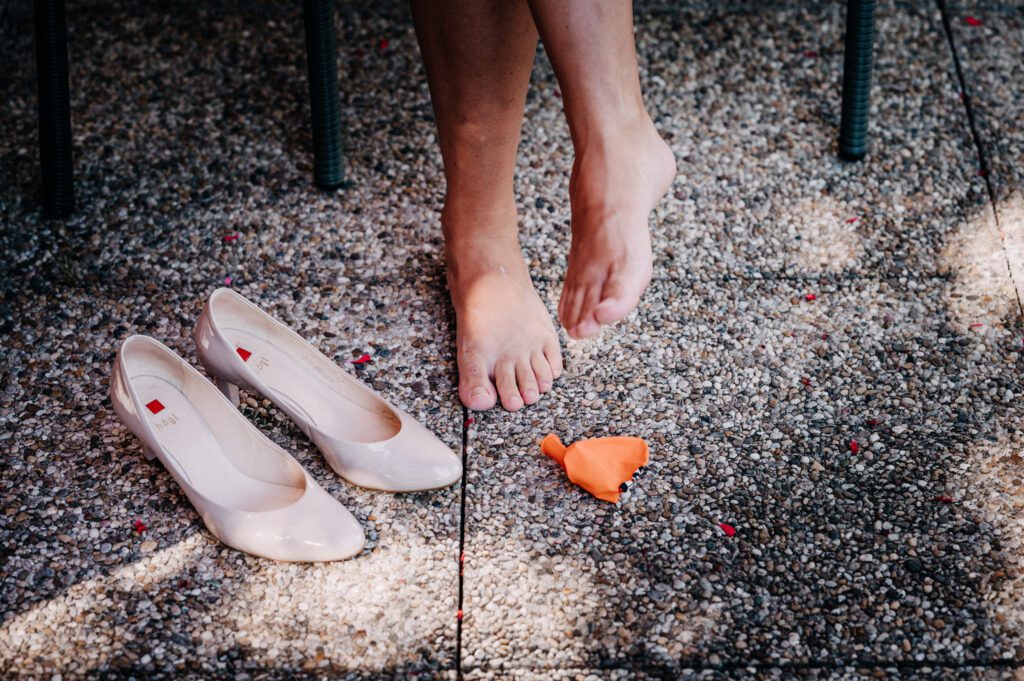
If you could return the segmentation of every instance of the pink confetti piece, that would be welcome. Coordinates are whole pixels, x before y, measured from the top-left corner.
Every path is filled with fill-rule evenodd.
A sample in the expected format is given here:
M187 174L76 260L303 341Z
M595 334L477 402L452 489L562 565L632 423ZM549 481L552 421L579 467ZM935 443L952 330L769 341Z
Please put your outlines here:
M238 240L241 236L237 231L235 233L224 235L222 239L224 243L231 243Z
M372 361L372 357L368 354L364 353L364 354L357 358L350 360L351 364L357 365L364 364Z
M976 328L980 328L985 326L985 324L983 323L973 323L968 327L973 329Z
M461 621L463 618L463 611L462 609L458 609L456 614L457 620Z
M955 499L951 497L943 495L939 495L932 497L932 501L941 503L946 504L950 504L955 502Z
M982 21L974 16L965 16L965 21L968 25L976 27L982 25Z
M850 451L854 454L858 453L859 449L859 444L857 440L853 439L849 442L849 447Z
M148 528L140 519L136 519L133 523L133 529L140 535L145 532Z
M805 295L805 299L810 302L815 301L816 299L816 294L812 293L808 293Z
M736 532L735 528L729 524L725 523L718 523L720 528L726 536L731 537L735 536Z
M231 286L233 280L231 276L226 276L224 279L224 284L227 286Z

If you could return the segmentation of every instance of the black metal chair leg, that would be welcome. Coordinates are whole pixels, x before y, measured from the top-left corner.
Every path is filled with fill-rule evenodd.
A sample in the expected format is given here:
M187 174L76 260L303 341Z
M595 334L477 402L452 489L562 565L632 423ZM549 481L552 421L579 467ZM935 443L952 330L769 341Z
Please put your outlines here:
M842 94L842 107L839 142L839 156L845 160L860 160L864 158L868 145L867 132L869 113L870 89L876 0L847 0L847 13Z
M34 15L37 61L40 161L42 174L43 215L61 218L69 217L74 209L74 197L68 73L66 14L64 0L34 0Z
M314 181L318 186L328 189L335 189L343 183L342 145L337 66L337 50L333 14L333 0L304 0L304 14L314 153Z

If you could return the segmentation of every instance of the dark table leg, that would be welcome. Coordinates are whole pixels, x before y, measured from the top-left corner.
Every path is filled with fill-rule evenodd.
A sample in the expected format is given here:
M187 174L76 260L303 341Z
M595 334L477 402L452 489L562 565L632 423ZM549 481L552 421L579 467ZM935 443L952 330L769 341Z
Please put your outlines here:
M847 11L842 98L842 109L839 142L839 156L845 160L860 160L864 158L868 145L867 134L874 35L875 0L847 0Z
M304 0L304 14L306 38L308 75L311 105L314 152L314 181L318 186L328 189L335 189L343 183L342 144L338 78L336 61L337 51L333 14L333 0Z
M74 209L74 197L68 73L66 14L64 0L34 0L34 15L37 61L40 159L42 174L43 211L46 216L62 218L70 216Z

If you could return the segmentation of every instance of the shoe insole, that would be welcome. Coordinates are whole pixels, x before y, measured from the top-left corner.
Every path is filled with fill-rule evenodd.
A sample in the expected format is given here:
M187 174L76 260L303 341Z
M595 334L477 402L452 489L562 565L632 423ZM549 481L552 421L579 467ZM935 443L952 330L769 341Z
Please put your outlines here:
M239 354L249 367L274 394L268 397L303 416L323 433L344 440L359 442L377 442L391 438L400 430L400 423L395 419L382 411L387 407L381 402L381 411L364 407L344 394L345 386L332 383L331 379L301 361L274 343L240 329L226 328L226 332Z
M176 385L161 377L150 375L138 375L131 378L133 386L145 406L142 415L149 421L165 454L171 457L195 489L222 506L242 511L266 511L290 505L302 497L305 489L287 484L277 484L252 478L236 467L211 430L210 425Z

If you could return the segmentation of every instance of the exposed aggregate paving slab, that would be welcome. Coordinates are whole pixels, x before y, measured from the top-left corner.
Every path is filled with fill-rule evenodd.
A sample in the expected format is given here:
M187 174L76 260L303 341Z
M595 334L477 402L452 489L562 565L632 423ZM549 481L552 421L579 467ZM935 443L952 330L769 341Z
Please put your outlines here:
M953 285L940 280L818 282L815 301L806 301L807 285L798 282L658 283L648 293L643 311L621 333L568 348L570 372L557 394L526 413L477 417L470 439L463 642L466 666L488 668L657 665L668 674L696 658L713 664L740 659L834 662L860 658L946 660L948 664L1018 657L1019 629L1003 626L980 594L984 579L1016 559L1011 546L1000 547L1011 518L983 519L933 497L960 494L956 475L967 472L969 455L991 442L1017 437L1019 417L1019 323L1015 315L973 329L958 322L945 303ZM536 442L549 430L570 439L605 434L642 434L656 452L632 500L618 508L587 498L564 481L556 465L539 454ZM718 522L735 525L737 538L724 537Z
M645 97L658 125L676 153L680 172L655 221L657 276L865 276L937 273L944 241L965 212L986 202L984 180L976 175L976 155L938 11L928 5L883 3L878 12L878 48L871 122L872 149L867 163L843 163L835 157L842 61L843 13L837 3L766 12L755 8L689 9L644 15L636 22ZM569 223L567 189L572 153L553 74L541 58L528 106L520 168L524 235L535 273L556 281L564 270L565 239Z
M949 24L961 63L965 89L973 114L977 134L985 155L988 185L994 198L994 213L1003 239L1009 266L1019 295L1024 287L1024 155L1024 106L1021 102L1020 84L1024 78L1024 7L1018 3L999 4L975 2L956 2L949 5Z
M297 7L220 11L193 4L166 15L129 4L119 13L73 3L70 14L79 211L66 227L38 221L33 193L34 89L25 14L12 16L17 77L4 81L11 105L3 163L2 236L9 259L4 280L4 440L17 446L3 473L3 669L20 672L250 674L430 674L447 675L454 665L460 489L400 496L358 490L335 477L309 443L267 402L251 402L245 411L361 519L371 541L360 559L329 566L274 565L216 545L166 473L143 459L134 438L121 427L106 400L106 379L117 342L131 332L151 333L195 362L189 334L206 295L226 279L342 362L367 350L375 355L374 363L350 368L461 451L462 410L455 396L451 328L440 265L433 156L390 153L393 128L431 130L432 122L367 105L371 81L397 99L424 88L419 79L402 77L401 63L418 64L414 51L373 52L391 26L382 16L357 17L343 32L353 45L350 60L368 64L345 101L349 141L364 151L347 159L356 192L327 195L310 187L301 16ZM135 518L149 526L142 537L131 530Z
M246 395L245 414L296 457L312 475L359 517L368 533L369 547L359 559L323 566L278 564L253 558L216 544L166 472L143 459L136 441L120 424L108 403L105 378L115 345L114 326L99 328L87 339L73 332L82 319L98 320L119 306L138 322L137 330L162 338L194 362L189 326L154 321L162 306L144 297L111 300L95 296L61 295L38 303L51 325L31 328L24 321L8 339L9 358L26 370L11 372L2 405L14 456L4 474L5 546L1 666L11 670L132 670L255 671L261 668L326 671L439 669L453 665L459 528L459 489L401 496L360 490L340 480L303 436L269 402ZM282 318L306 318L297 327L341 363L366 349L375 354L374 362L350 369L439 433L457 451L461 450L462 411L454 399L436 399L454 393L445 310L425 284L376 285L371 293L325 292L297 299L254 287L242 291ZM374 301L404 301L378 312ZM138 518L149 527L141 536L131 528ZM319 306L334 311L315 322ZM49 388L42 395L34 388L42 379Z

